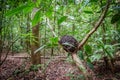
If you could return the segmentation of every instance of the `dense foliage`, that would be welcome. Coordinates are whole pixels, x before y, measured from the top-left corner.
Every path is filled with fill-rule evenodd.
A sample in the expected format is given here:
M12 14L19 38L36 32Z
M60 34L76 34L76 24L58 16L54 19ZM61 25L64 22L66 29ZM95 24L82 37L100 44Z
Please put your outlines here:
M96 21L99 19L100 15L103 11L106 4L106 0L0 0L0 20L1 18L0 25L0 53L8 51L17 52L26 51L30 54L30 45L34 42L36 42L35 37L32 33L33 26L34 28L36 24L39 24L39 35L40 33L39 42L36 43L40 43L39 48L34 52L36 53L37 51L41 51L42 55L45 55L47 52L47 55L55 55L53 54L59 55L60 51L60 46L58 45L58 41L60 37L67 34L73 36L80 42L93 27L94 26ZM83 47L83 50L78 52L79 57L87 61L90 67L92 66L91 62L98 61L103 58L106 57L109 59L113 59L115 56L117 51L120 50L120 1L118 0L110 0L112 1L108 12L105 19L96 32L91 36L87 42Z

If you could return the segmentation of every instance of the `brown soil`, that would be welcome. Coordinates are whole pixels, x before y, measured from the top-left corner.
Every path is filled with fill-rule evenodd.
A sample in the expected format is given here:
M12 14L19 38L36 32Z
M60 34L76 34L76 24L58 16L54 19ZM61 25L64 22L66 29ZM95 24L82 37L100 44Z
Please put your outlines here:
M2 66L0 68L0 80L83 80L83 79L82 75L74 64L73 62L69 62L67 61L63 58L57 58L59 57L52 59L45 60L47 61L45 62L49 65L43 65L41 70L37 68L36 70L31 64L29 58L16 58L14 55L14 57L9 55L9 56ZM103 62L94 65L94 73L95 75L93 76L96 76L96 80L120 80L120 61L117 61L115 65L115 73L112 73L109 69L105 69L107 68L105 67ZM17 57L22 56L20 55L21 54L17 55ZM23 54L21 55L23 56ZM25 54L24 56L26 56Z

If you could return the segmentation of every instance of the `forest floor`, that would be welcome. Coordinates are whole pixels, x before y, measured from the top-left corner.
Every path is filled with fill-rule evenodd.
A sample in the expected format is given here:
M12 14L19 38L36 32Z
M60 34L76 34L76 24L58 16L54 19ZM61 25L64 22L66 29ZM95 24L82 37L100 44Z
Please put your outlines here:
M28 55L24 54L15 54L14 56L8 55L7 59L6 60L2 66L0 66L0 80L84 80L81 74L78 69L74 64L72 61L69 61L65 59L65 57L62 58L57 56L58 57L56 57L49 59L43 60L42 58L42 63L45 62L46 62L46 66L45 64L41 65L32 65L28 57ZM105 68L104 64L103 62L99 63L96 63L94 66L94 70L93 70L95 75L92 77L96 77L95 80L120 80L120 61L117 61L115 65L115 73L110 72L110 70ZM42 69L38 68L41 66Z

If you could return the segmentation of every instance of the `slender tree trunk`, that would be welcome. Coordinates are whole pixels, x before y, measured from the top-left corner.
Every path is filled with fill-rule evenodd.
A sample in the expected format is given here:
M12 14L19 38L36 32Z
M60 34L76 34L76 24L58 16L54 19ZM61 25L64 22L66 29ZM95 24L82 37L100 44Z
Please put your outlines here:
M0 40L0 61L1 63L2 51L2 40Z
M37 53L34 53L35 50L37 50L39 47L40 44L39 44L39 24L38 24L32 28L32 33L34 37L34 40L33 39L31 44L31 61L32 61L32 64L41 64L41 56L39 50ZM35 40L35 41L34 41Z
M13 40L13 33L14 35L13 31L13 27L11 27L11 34L10 32L11 36L10 34L11 37L11 41L10 42L14 41ZM12 56L14 56L14 53L13 48L14 44L12 44L11 48ZM11 18L10 19L11 21Z
M0 15L0 20L1 18L0 23L1 23L0 26L0 62L1 64L1 60L3 48L3 33L2 32L4 24L3 22L5 21L3 21L5 16L4 17L5 9L5 4L2 3L5 1L2 0L0 4L1 6L1 10L2 8Z
M26 49L28 50L26 50L29 54L30 46L30 35L28 35L26 38ZM29 34L30 33L30 15L28 13L27 20L27 29L26 33Z

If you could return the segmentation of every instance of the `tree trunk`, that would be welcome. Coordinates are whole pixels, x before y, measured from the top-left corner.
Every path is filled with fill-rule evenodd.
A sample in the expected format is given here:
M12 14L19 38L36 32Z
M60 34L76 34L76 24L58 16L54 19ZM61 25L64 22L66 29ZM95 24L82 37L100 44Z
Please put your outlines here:
M32 64L41 64L41 56L40 58L41 54L40 56L40 51L39 51L36 53L33 52L39 48L39 24L38 24L32 28L32 33L34 37L33 41L32 39L31 48L31 58Z
M30 35L26 37L26 49L27 53L29 53L30 47ZM29 34L30 32L30 15L28 13L27 20L27 29L26 34Z
M0 40L0 61L1 63L2 51L2 40Z

